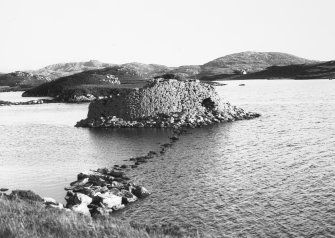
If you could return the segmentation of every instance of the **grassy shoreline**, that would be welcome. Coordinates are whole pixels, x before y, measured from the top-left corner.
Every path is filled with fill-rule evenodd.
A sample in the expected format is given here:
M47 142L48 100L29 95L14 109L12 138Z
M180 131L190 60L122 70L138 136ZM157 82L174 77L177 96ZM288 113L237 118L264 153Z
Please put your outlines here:
M94 218L76 213L52 208L46 208L41 202L28 199L12 198L0 195L0 237L13 238L43 238L54 237L69 238L88 237L92 238L109 237L147 237L159 237L163 238L168 237L204 237L197 234L186 234L178 228L171 226L165 226L159 227L143 225L132 225L124 221L117 220L116 218L110 216L98 217Z

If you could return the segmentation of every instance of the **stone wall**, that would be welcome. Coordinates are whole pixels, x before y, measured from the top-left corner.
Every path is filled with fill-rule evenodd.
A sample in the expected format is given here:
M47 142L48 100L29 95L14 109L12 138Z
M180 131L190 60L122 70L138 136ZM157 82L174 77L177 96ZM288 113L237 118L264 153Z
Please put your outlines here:
M198 81L185 81L154 79L143 88L137 89L120 89L113 92L108 99L92 101L89 107L88 118L91 119L102 117L113 116L127 120L134 120L160 114L170 114L176 112L185 112L189 113L198 112L204 112L207 110L217 110L219 111L224 109L224 105L212 86Z

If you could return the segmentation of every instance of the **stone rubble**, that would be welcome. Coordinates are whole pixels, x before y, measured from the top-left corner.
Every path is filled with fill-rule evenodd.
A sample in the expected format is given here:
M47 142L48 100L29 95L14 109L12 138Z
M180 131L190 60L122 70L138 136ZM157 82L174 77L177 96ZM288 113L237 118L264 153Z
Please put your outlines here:
M126 205L133 202L146 197L151 194L143 187L130 182L128 177L126 177L124 172L119 170L103 168L87 173L81 173L77 175L77 180L64 189L68 190L65 197L66 203L64 209L68 209L86 215L108 215L115 211L125 208Z
M166 128L180 128L184 127L191 128L199 127L221 122L227 122L245 119L252 119L261 115L254 113L246 112L241 108L232 105L228 102L222 100L212 86L208 84L199 82L198 80L179 81L174 79L152 79L145 87L138 89L120 89L116 90L108 97L92 101L89 106L89 110L87 118L78 122L76 127L89 127L93 128L97 127L110 128L136 128L143 127Z
M217 111L195 112L191 113L187 112L179 112L168 114L160 114L153 116L146 117L141 119L133 120L125 120L121 118L117 118L116 116L108 116L96 118L88 118L77 122L76 127L102 128L139 128L143 127L154 128L193 128L200 127L222 122L229 122L239 120L251 119L261 116L257 113L245 112L243 109L232 106L227 102L227 108L231 108L229 111L221 112Z
M38 104L51 103L55 103L59 102L57 100L49 99L39 99L35 100L32 100L24 102L14 102L4 101L0 101L0 106L4 106L21 105L31 105Z

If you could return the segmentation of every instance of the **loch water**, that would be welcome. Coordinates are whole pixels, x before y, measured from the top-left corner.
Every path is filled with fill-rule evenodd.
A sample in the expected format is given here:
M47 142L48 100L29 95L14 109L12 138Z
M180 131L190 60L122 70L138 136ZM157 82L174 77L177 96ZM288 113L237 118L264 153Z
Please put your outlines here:
M163 155L143 164L127 173L130 177L144 185L152 192L151 196L130 206L117 215L123 219L152 224L172 223L191 231L199 231L219 237L335 237L335 81L323 80L297 81L289 80L255 80L242 82L246 85L239 87L240 81L222 82L228 85L216 87L220 95L233 104L261 114L260 118L221 124L190 130ZM166 143L171 132L167 130L153 129L97 129L75 128L74 123L86 116L88 104L45 104L41 105L11 106L0 107L0 187L30 189L42 195L62 200L65 194L63 188L75 179L77 173L91 169L125 163L128 158L138 155L144 155L150 150L159 150L160 144Z

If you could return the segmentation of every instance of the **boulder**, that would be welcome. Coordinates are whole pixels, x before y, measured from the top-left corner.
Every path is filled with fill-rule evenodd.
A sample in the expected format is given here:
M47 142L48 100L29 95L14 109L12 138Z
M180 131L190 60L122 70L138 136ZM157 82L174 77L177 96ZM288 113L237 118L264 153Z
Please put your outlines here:
M91 215L94 216L100 215L101 216L106 216L111 215L109 214L113 212L113 209L109 208L99 207L95 207L95 208L91 210Z
M104 193L106 194L102 194L98 195L100 201L103 205L105 207L111 208L115 206L121 205L122 203L122 197L120 196L115 195L111 193Z
M106 168L100 168L96 171L98 172L102 174L103 174L107 175L109 172L110 171Z
M109 171L108 175L110 175L114 177L123 177L124 176L124 172L120 171L110 170L112 171Z
M83 203L87 204L87 205L91 203L93 199L90 197L84 194L80 193L76 193L74 197L74 202L75 204L79 204Z
M79 173L77 176L77 180L82 180L86 178L89 178L90 177L90 173L86 172L81 172L83 173Z
M78 204L71 207L70 209L75 212L80 213L84 215L90 215L90 212L87 206L87 204L83 203L79 204Z
M82 186L86 184L87 182L88 184L89 178L87 177L85 178L84 178L81 180L80 180L70 183L71 186Z
M140 198L144 198L150 195L150 193L147 189L142 186L136 186L136 185L131 188L131 193L135 195L136 197Z
M125 205L123 204L119 205L117 205L112 207L113 210L115 211L120 210L125 208Z
M56 205L57 203L58 202L54 199L49 197L43 197L43 200L44 204L49 205L47 204L52 204Z
M126 204L137 201L138 199L135 195L128 191L123 189L123 190L120 191L120 193L122 197L122 203L125 204Z
M113 188L121 189L124 188L124 184L121 183L116 181L113 181L111 185L112 189Z
M62 203L58 203L56 204L48 204L47 203L46 208L52 208L61 210L64 209L64 205Z

